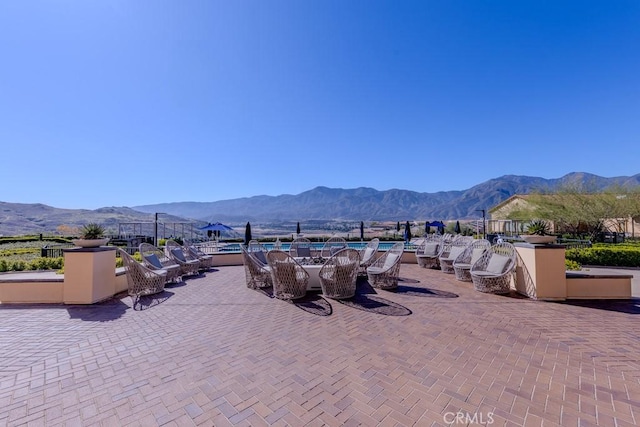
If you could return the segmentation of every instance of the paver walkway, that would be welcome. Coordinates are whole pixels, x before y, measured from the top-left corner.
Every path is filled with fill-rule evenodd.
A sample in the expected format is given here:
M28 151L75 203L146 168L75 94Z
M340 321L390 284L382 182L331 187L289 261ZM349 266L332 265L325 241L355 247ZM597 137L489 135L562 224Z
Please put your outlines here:
M375 291L361 282L357 299L347 302L328 301L316 295L294 304L272 299L262 292L245 288L243 267L223 267L168 290L134 308L128 296L91 306L0 306L0 425L68 426L193 426L279 426L326 425L367 426L492 425L635 426L640 424L640 301L575 304L538 302L515 296L496 296L474 292L472 287L438 271L403 264L400 292Z

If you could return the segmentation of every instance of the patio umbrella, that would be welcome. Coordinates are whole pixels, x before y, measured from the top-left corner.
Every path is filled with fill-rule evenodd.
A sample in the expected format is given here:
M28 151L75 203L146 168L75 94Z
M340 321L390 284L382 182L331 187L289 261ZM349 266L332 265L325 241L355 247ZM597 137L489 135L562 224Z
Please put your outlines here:
M405 239L407 242L411 240L412 236L411 234L410 225L409 221L406 221L405 228Z
M249 222L247 222L245 230L245 245L248 245L251 240L252 240L252 236L251 227Z
M361 240L364 240L364 224L362 220L360 223L360 236Z
M459 221L456 221L455 227L454 230L456 234L460 234L461 233L461 229Z
M431 222L427 221L425 223L425 234L429 234L430 232L430 223Z
M429 226L436 227L438 228L438 232L441 234L443 234L444 229L445 225L443 222L439 221L436 221L429 223Z
M233 228L219 222L217 222L213 224L210 223L206 226L199 228L199 230L207 231L207 233L210 231L214 232L217 239L220 235L220 232L225 231L233 231Z
M199 228L199 230L203 230L208 231L208 230L215 231L233 231L233 228L219 222L217 222L213 224L210 223L206 226Z
M301 233L300 224L301 223L297 222L296 233L296 234L300 234Z

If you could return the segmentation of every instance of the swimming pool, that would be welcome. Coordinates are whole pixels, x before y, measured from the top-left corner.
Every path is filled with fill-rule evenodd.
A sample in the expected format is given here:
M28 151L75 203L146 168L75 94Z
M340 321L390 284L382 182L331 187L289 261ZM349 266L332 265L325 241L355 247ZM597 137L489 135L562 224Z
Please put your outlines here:
M240 243L230 243L220 248L219 251L224 252L240 252ZM386 242L380 242L378 249L380 251L388 251L396 242L392 241ZM360 250L366 246L368 242L348 242L347 247ZM275 243L269 242L262 243L261 243L267 250L271 250L275 248ZM290 243L283 243L280 244L280 249L286 252L288 252L290 248ZM319 251L321 250L324 244L323 242L313 242L312 246ZM405 250L416 250L414 245L405 243Z

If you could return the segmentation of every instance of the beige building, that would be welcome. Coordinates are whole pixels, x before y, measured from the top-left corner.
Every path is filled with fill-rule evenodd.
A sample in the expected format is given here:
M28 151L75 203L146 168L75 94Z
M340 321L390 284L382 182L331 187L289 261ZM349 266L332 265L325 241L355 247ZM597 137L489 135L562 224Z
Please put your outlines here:
M525 230L529 220L508 219L513 212L524 210L533 207L529 195L513 195L501 203L488 210L490 218L487 225L488 233L513 234L520 234ZM629 237L635 237L640 236L640 217L630 217L626 218L607 218L603 220L605 229L611 232L625 233ZM553 232L553 222L550 220L551 231Z

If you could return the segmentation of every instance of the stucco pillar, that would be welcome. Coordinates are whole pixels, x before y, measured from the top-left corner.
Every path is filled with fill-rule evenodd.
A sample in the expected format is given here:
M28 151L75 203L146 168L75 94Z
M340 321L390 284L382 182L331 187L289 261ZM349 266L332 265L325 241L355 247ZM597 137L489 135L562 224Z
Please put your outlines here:
M91 304L109 298L115 294L115 247L100 247L96 248L73 248L64 250L64 279L63 302L67 304Z
M565 256L565 247L561 245L516 243L515 245L518 256L516 271L516 291L533 299L548 300L566 300L567 294Z

